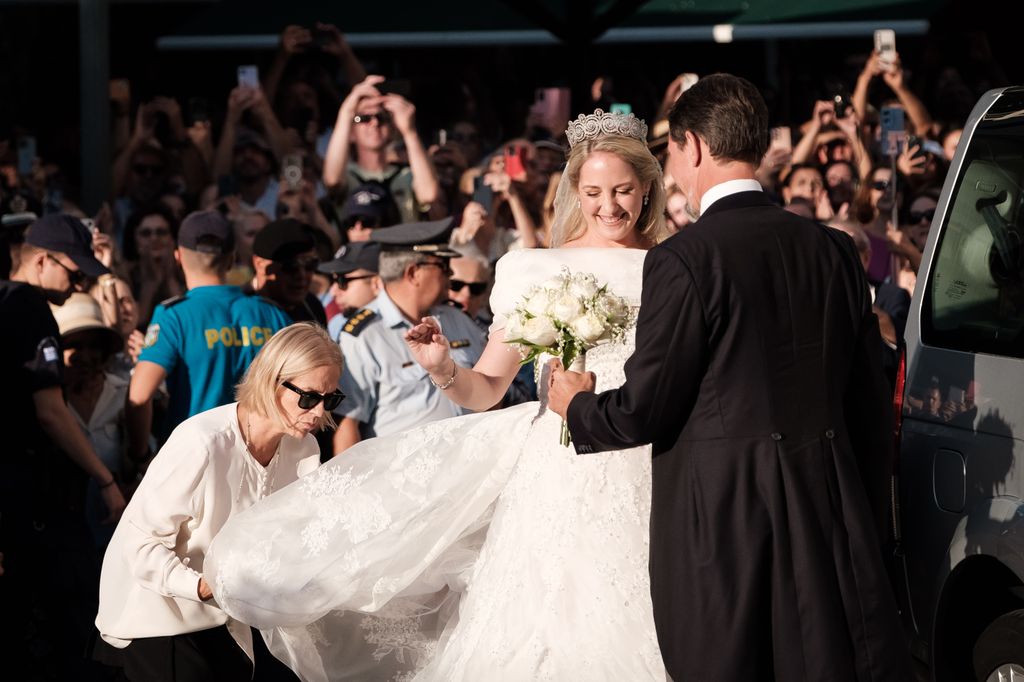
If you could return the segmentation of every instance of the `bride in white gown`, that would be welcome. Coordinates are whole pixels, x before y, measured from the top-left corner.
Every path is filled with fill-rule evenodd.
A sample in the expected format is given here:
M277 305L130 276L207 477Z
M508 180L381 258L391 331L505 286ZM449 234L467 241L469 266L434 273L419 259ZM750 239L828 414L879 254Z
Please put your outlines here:
M649 448L579 456L559 444L560 418L533 403L428 424L404 433L362 442L303 478L232 518L215 539L203 570L219 605L232 617L262 629L272 651L306 680L527 681L666 680L654 628L648 573L651 468ZM453 401L481 411L498 402L517 371L519 356L503 339L504 319L530 287L563 271L590 272L613 293L639 306L645 250L663 236L665 202L660 168L645 146L646 126L632 117L595 113L569 125L570 153L557 198L552 250L514 250L499 261L490 305L496 316L486 350L473 370L459 368L446 394ZM444 385L455 371L444 338L430 320L408 332L409 348L437 384ZM633 350L632 331L624 341L596 347L587 354L587 369L596 373L599 392L623 383L623 364Z

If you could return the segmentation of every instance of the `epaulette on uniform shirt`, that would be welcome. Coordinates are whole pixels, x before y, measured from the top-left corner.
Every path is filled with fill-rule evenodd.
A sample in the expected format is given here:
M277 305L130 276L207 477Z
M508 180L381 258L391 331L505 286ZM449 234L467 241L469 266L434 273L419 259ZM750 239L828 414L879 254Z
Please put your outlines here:
M377 316L373 310L365 308L357 311L348 319L342 329L345 332L357 337Z
M159 304L167 308L169 308L185 300L186 300L186 294L182 294L180 295L174 296L164 300Z

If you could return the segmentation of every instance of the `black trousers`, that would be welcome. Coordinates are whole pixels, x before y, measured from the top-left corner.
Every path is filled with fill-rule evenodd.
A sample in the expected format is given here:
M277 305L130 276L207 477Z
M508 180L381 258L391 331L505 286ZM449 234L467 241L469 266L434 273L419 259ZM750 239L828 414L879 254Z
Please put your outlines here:
M97 644L96 658L106 663L122 667L126 679L133 682L250 682L253 671L253 665L249 658L233 639L224 625L215 628L179 635L134 639L125 649L115 649L101 640Z
M93 656L96 660L122 671L117 680L169 682L190 682L204 680L241 680L255 682L298 682L298 678L289 668L270 653L258 630L252 629L254 651L256 663L254 672L251 662L227 631L225 625L217 628L184 635L135 639L126 649L118 649L106 643L95 633Z

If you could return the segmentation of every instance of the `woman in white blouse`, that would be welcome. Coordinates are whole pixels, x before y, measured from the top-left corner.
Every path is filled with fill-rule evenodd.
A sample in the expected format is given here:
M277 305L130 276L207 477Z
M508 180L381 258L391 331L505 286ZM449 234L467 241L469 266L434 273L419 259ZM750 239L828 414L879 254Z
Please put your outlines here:
M212 600L212 593L202 574L204 558L211 541L228 519L319 465L318 445L311 432L323 426L334 426L330 413L344 398L337 388L343 360L339 348L320 327L299 322L279 331L257 355L237 389L238 402L209 410L180 423L157 454L122 517L105 555L100 584L100 602L96 624L103 639L95 657L123 667L128 680L165 681L191 680L250 681L253 670L253 647L250 627L230 619Z

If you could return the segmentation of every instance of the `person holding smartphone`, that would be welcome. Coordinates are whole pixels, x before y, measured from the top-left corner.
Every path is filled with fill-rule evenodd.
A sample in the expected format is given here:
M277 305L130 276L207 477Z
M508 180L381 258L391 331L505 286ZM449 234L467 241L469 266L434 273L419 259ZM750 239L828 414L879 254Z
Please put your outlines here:
M368 181L377 181L387 188L400 213L403 222L415 222L423 216L440 217L447 213L439 183L432 165L416 128L415 119L416 108L410 101L398 94L383 94L380 88L386 80L383 76L371 75L355 86L341 105L324 160L323 183L346 198L355 187ZM410 165L402 167L387 163L387 149L396 134L401 136Z
M872 51L857 79L855 88L850 100L860 120L867 120L868 91L872 81L879 77L883 80L900 104L906 111L909 125L907 131L921 135L927 135L932 127L932 118L921 99L911 90L904 80L904 73L898 52L891 52L893 60L889 66L883 60L878 51Z

